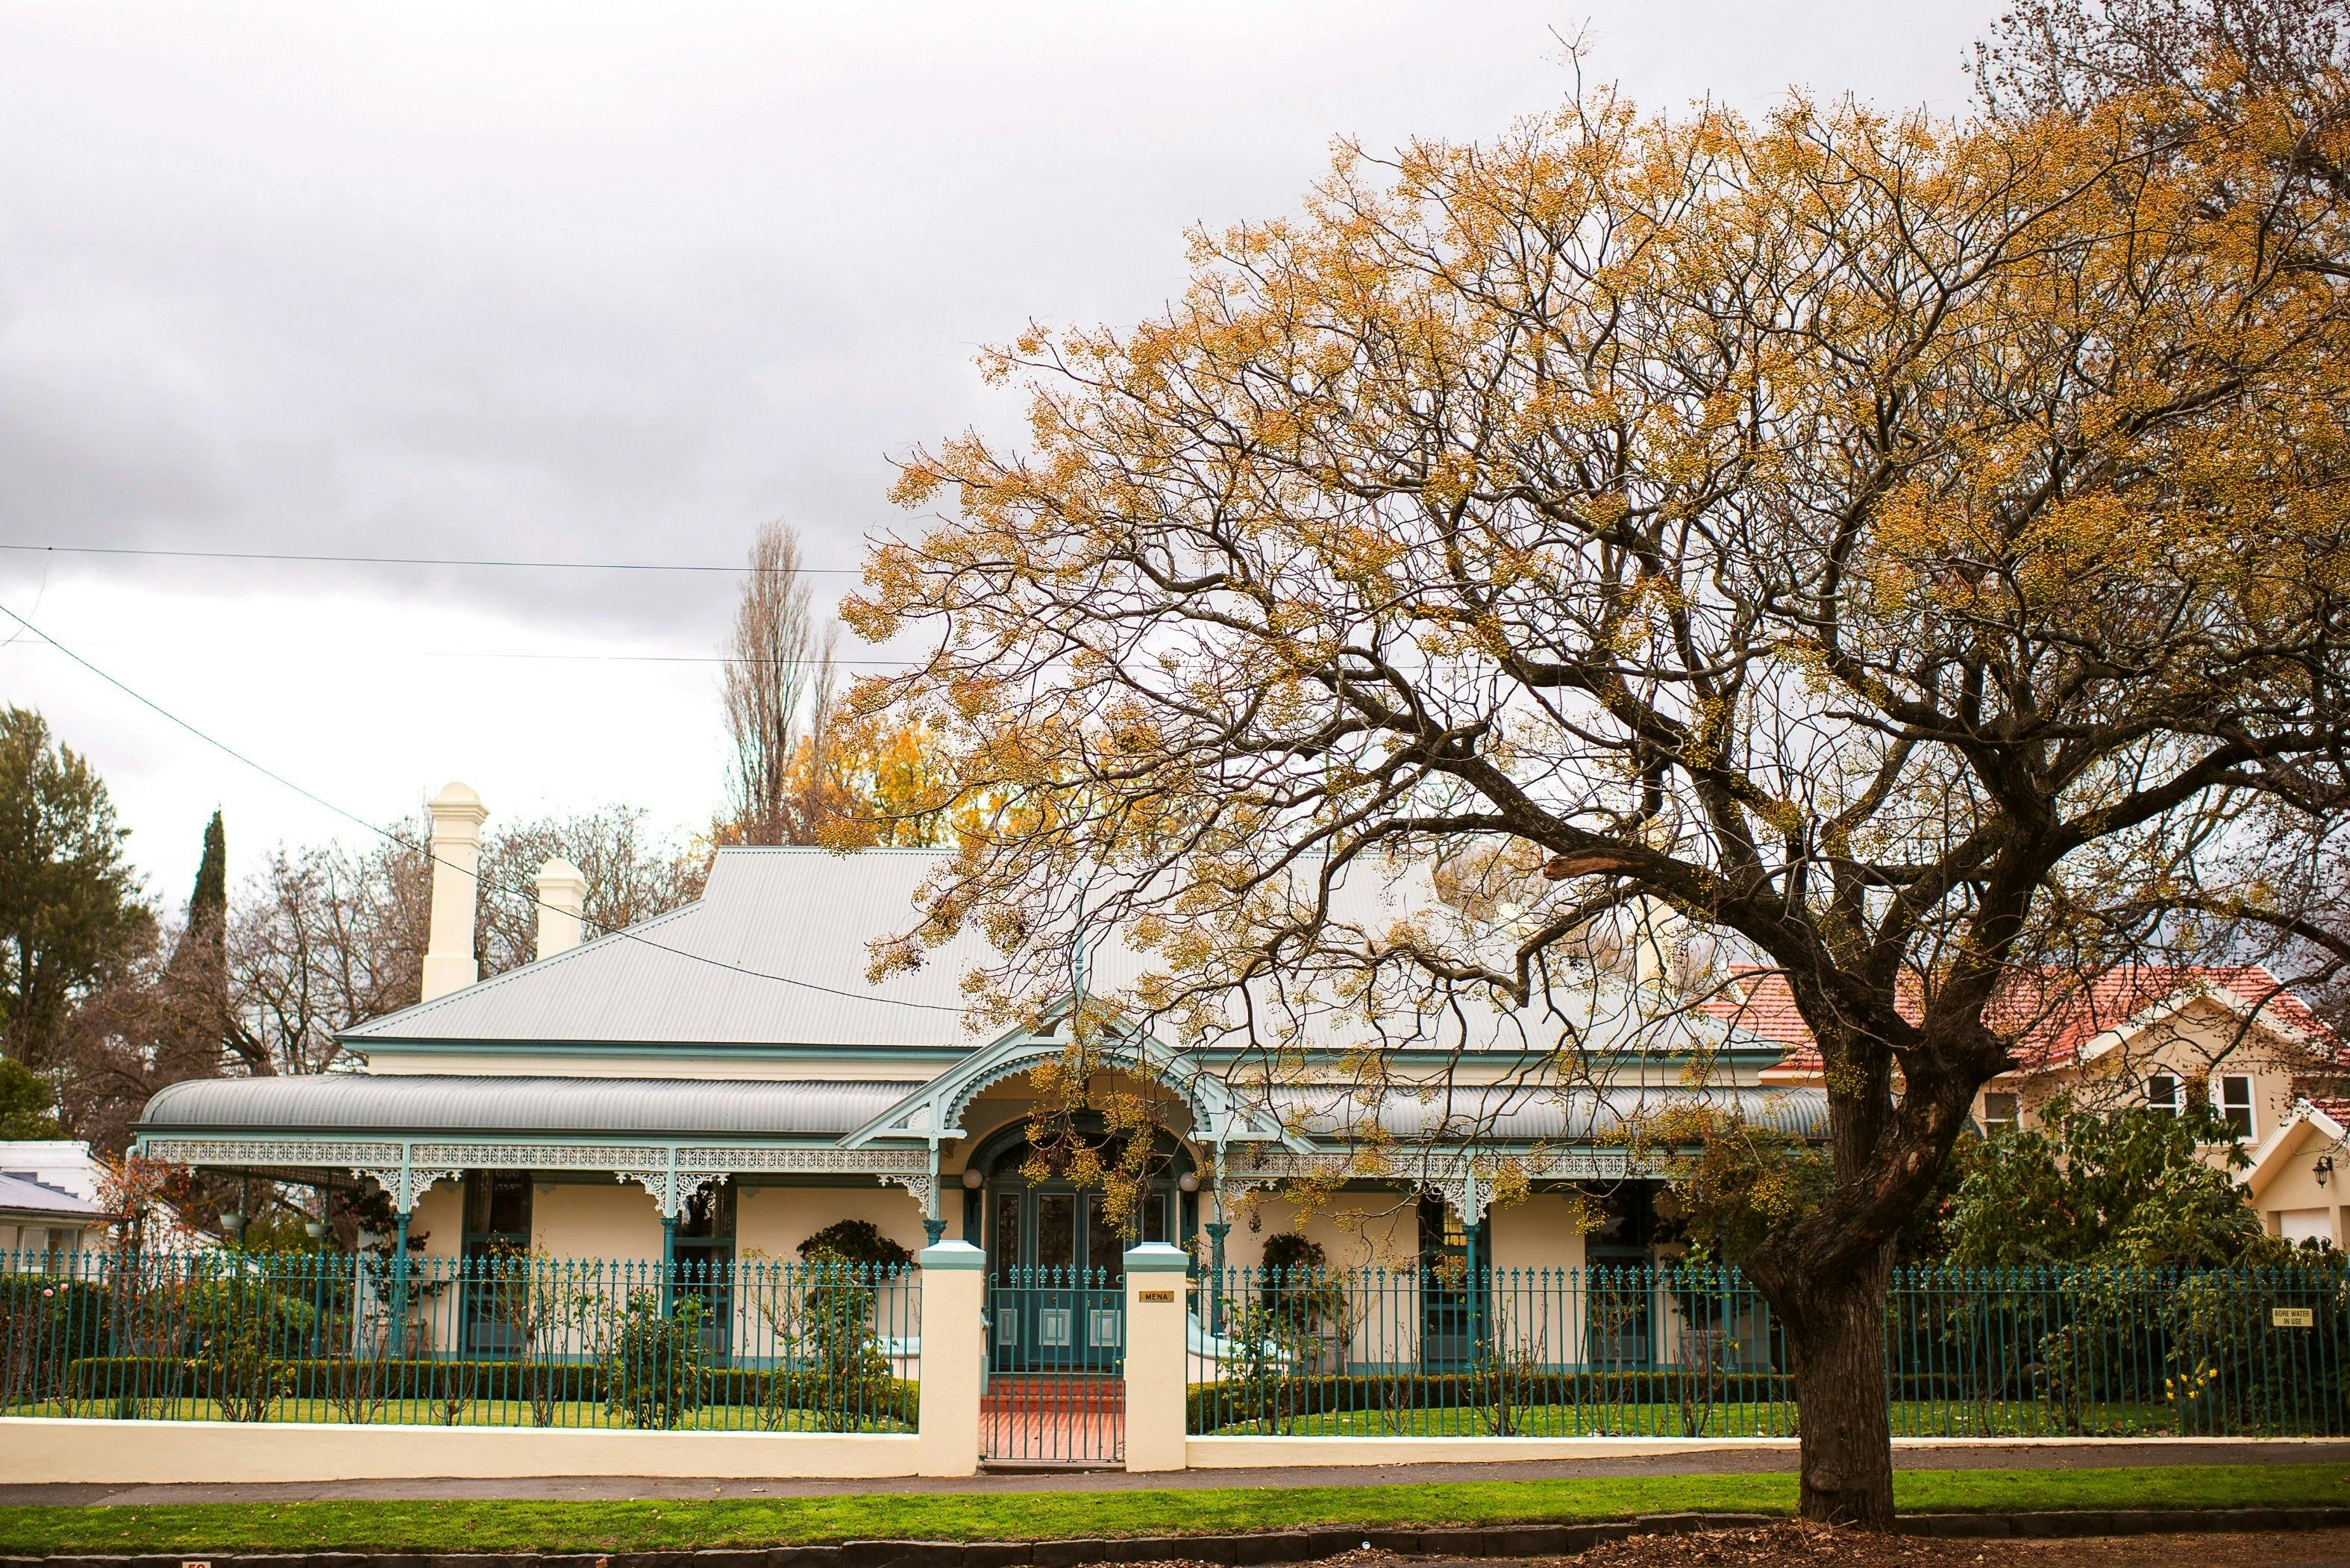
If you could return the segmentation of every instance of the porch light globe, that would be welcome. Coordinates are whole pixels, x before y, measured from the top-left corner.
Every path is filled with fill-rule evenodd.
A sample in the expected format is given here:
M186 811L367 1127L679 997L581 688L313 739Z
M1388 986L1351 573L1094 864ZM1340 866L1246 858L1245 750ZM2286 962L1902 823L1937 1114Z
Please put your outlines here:
M1181 1191L1187 1193L1196 1193L1200 1187L1200 1177L1194 1172L1186 1172L1179 1178L1178 1185Z
M966 1168L961 1179L962 1186L967 1189L975 1190L982 1187L983 1180L983 1174L976 1168Z

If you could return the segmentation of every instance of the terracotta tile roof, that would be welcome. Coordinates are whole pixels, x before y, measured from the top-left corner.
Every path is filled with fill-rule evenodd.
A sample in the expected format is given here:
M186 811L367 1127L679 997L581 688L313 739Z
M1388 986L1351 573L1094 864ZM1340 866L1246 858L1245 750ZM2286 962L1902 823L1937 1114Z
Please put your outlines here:
M2022 987L1999 1009L2022 1034L2015 1054L2020 1068L2046 1068L2070 1064L2099 1035L2187 993L2224 991L2247 1007L2260 1007L2262 1021L2311 1035L2340 1064L2350 1065L2350 1052L2300 998L2282 989L2274 976L2260 966L2133 966L2111 970L2083 988L2068 975L2041 987ZM1788 1054L1769 1071L1773 1077L1818 1073L1821 1057L1782 973L1762 966L1737 965L1726 991L1700 1004L1706 1013L1788 1047Z
M2350 1129L2350 1099L2328 1097L2310 1097L2307 1103L2312 1107L2345 1129Z
M1703 1012L1731 1025L1787 1047L1787 1054L1771 1070L1773 1074L1816 1073L1824 1066L1810 1031L1800 1014L1783 974L1760 965L1733 965L1731 986L1700 1004Z

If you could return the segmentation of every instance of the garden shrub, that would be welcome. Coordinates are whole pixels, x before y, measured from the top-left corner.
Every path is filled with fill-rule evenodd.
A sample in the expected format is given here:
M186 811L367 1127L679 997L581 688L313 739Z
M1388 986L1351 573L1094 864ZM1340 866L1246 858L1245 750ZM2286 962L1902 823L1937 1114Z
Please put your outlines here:
M669 1429L681 1425L685 1416L700 1407L706 1392L706 1354L702 1333L703 1311L701 1302L687 1296L665 1306L657 1293L647 1291L630 1297L610 1333L606 1354L608 1382L605 1396L606 1407L639 1429Z

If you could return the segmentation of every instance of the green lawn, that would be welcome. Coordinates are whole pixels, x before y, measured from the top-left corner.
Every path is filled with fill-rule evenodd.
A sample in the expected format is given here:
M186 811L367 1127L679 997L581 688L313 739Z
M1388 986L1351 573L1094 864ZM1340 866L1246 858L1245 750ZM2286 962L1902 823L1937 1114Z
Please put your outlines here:
M1666 1511L1790 1512L1796 1494L1793 1475L1738 1475L1499 1481L1440 1485L1045 1493L864 1494L801 1499L610 1502L338 1502L0 1509L0 1552L19 1554L319 1550L609 1551L818 1542L860 1538L976 1540L1234 1532L1330 1525L1369 1527L1518 1521L1585 1521ZM2350 1473L2342 1465L2144 1467L2069 1471L1905 1471L1897 1477L1898 1504L1908 1511L2350 1505Z

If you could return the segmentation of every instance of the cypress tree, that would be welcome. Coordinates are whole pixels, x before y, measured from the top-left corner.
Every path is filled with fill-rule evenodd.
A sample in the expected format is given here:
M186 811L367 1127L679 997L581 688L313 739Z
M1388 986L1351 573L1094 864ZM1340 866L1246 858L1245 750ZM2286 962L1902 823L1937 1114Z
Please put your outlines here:
M223 814L217 807L205 830L202 855L188 909L188 929L192 937L200 930L209 930L211 941L220 941L225 922L226 900L224 831Z

